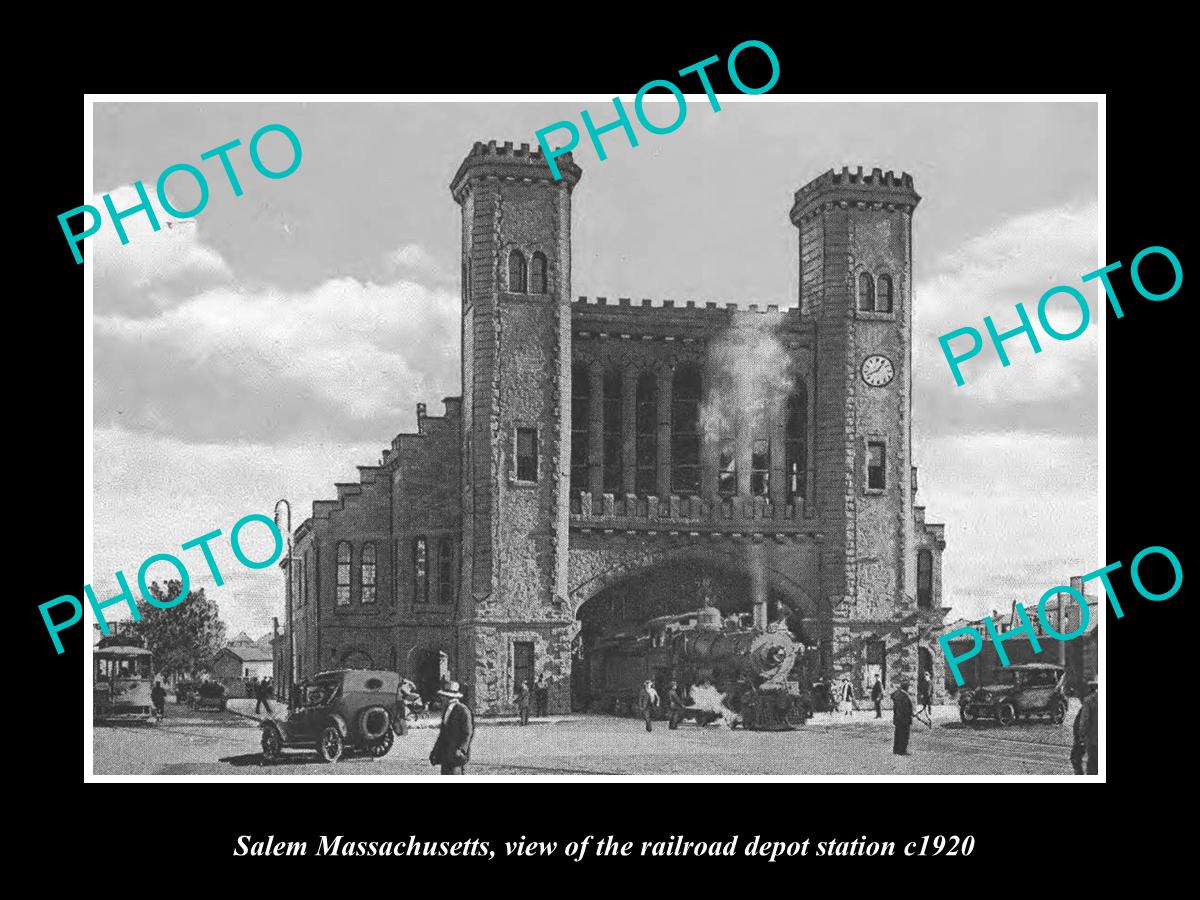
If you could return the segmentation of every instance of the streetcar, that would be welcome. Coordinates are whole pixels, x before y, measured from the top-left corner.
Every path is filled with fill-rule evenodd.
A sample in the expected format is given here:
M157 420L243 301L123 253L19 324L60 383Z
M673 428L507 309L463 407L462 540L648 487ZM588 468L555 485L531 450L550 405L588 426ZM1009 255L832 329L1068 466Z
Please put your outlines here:
M93 650L93 722L135 722L156 723L151 696L154 670L152 652L129 638L105 638Z

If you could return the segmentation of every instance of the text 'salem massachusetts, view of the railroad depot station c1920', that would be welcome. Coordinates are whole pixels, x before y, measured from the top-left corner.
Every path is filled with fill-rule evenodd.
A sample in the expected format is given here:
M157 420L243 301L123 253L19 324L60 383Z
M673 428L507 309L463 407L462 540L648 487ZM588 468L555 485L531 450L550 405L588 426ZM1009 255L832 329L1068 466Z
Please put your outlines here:
M912 218L919 198L909 174L830 170L798 190L789 216L799 238L800 303L767 306L571 297L571 199L583 173L567 154L556 182L539 150L476 143L449 185L462 213L462 396L446 398L441 418L417 408L417 433L397 435L377 465L360 466L360 483L337 484L337 499L314 501L311 517L298 526L286 586L294 637L276 641L277 671L298 675L345 667L393 667L430 692L443 677L459 680L480 715L512 713L517 683L547 678L550 714L587 708L597 670L588 648L603 636L635 629L652 617L710 606L759 626L782 619L803 645L801 682L849 676L862 697L880 673L888 690L927 667L938 695L944 679L935 635L941 625L942 525L925 523L912 456Z

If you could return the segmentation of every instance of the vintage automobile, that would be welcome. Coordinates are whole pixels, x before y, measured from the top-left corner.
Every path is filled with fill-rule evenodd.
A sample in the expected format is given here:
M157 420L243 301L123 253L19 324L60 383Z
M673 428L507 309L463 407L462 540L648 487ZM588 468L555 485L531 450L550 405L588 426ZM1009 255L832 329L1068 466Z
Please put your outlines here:
M1002 726L1012 725L1018 718L1027 719L1031 716L1048 716L1052 724L1061 725L1067 713L1067 702L1063 688L1065 670L1060 666L1049 664L1019 664L1002 669L997 673L995 682L961 693L959 700L960 717L964 723L972 723L981 718L993 718Z
M354 669L320 673L301 683L284 718L263 721L261 743L263 760L269 763L279 759L284 749L315 749L324 761L333 763L348 752L361 751L378 758L389 753L394 739L393 734L402 732L400 675L391 671Z
M185 704L189 703L199 687L200 683L193 681L181 681L176 684L175 688L176 702L181 704Z
M225 710L227 705L227 692L223 685L217 682L210 681L200 683L195 690L189 696L188 704L191 709L196 710L207 708Z

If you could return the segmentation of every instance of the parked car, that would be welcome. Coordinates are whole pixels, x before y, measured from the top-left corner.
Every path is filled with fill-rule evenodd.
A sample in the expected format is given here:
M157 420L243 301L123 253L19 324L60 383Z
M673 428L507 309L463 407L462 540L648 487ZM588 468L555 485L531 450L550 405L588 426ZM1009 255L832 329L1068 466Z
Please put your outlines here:
M391 750L395 733L402 733L400 675L391 671L354 669L321 673L299 684L285 719L268 719L262 723L261 747L264 762L277 761L284 749L315 749L325 762L335 762L347 752L365 752L374 757L382 757Z
M176 684L175 689L176 702L182 704L189 703L192 697L198 689L200 683L192 681L183 681Z
M209 681L200 683L189 699L189 707L194 710L209 708L225 710L227 705L227 693L225 688L221 683Z
M959 701L960 717L964 723L971 723L981 718L992 718L1005 727L1012 724L1019 718L1027 719L1031 716L1048 716L1052 724L1060 726L1066 717L1067 702L1064 690L1064 668L1051 664L1019 664L998 671L995 682L975 689L962 691Z

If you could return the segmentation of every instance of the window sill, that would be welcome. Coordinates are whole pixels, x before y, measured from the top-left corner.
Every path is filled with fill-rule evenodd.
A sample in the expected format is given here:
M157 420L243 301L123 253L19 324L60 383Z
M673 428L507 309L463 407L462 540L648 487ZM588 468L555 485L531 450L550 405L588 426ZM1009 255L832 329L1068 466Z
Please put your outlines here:
M510 478L507 483L512 487L525 488L536 488L540 482L536 481L533 481Z
M871 321L896 321L896 311L890 312L884 312L856 310L856 318Z
M864 488L862 493L866 496L883 496L887 494L886 488Z

